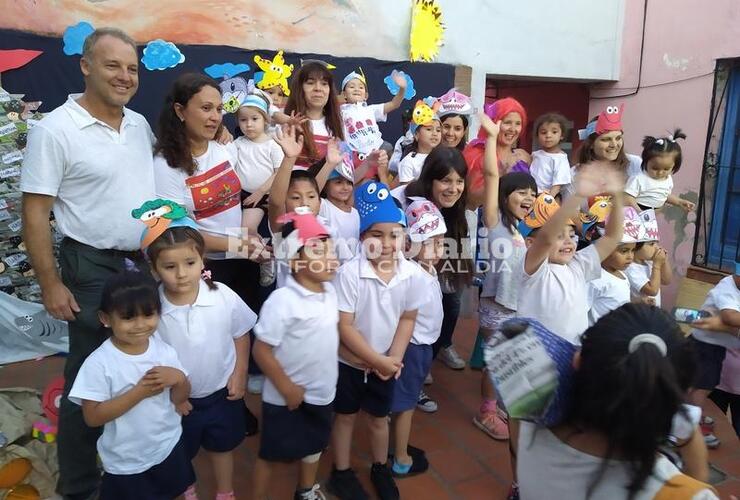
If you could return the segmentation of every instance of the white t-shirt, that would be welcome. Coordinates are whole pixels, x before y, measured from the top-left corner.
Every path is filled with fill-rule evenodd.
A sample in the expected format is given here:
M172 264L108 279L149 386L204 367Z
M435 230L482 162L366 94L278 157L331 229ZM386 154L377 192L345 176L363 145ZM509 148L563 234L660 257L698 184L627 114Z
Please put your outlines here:
M644 286L650 282L650 278L652 271L653 265L652 261L647 261L643 263L637 262L631 263L624 272L628 279L630 286L632 301L638 302L645 296L641 291ZM654 296L655 306L660 307L661 305L661 293L659 289L658 294Z
M442 304L442 293L436 270L433 275L426 271L422 266L415 262L411 261L418 269L424 288L419 289L416 293L420 296L421 303L418 309L416 320L411 340L411 343L418 345L431 345L439 338L444 314Z
M672 175L660 180L654 179L643 172L640 173L629 178L625 186L624 192L635 198L638 204L652 208L661 208L665 203L668 197L672 193L673 187Z
M137 250L140 246L142 224L131 217L131 211L154 197L154 179L152 169L152 150L155 138L144 116L123 107L124 116L119 131L93 117L75 101L82 95L72 94L65 103L48 114L28 131L28 141L21 172L20 190L24 192L51 196L55 198L53 208L60 234L99 249Z
M222 236L239 236L241 232L242 213L240 200L241 184L235 169L236 160L233 154L235 150L211 141L206 152L195 159L198 168L191 177L182 168L172 168L160 154L154 158L154 173L156 196L174 201L184 206L189 214L203 231ZM207 255L210 258L223 258L223 253Z
M369 105L365 102L361 102L352 104L348 103L341 105L340 110L345 140L353 150L364 154L368 154L377 149L382 145L383 141L377 122L386 122L387 116L384 112L384 104L377 104Z
M391 190L391 196L398 201L401 205L401 207L404 212L408 208L409 202L405 193L407 185L403 184Z
M254 142L243 136L233 141L233 146L236 151L236 171L239 177L242 188L245 192L253 193L268 180L271 175L278 169L284 157L281 147L272 139L261 142Z
M532 153L532 162L530 165L530 173L535 178L539 191L548 191L554 186L563 186L571 183L571 167L569 163L567 154L563 152L557 153L549 153L543 150L537 150Z
M347 212L339 208L327 199L322 198L320 206L319 215L327 221L329 226L335 234L337 251L345 255L338 255L339 259L343 262L350 259L357 253L359 244L359 233L360 221L359 212L353 207Z
M522 280L518 296L517 317L533 318L558 335L576 345L580 344L580 336L588 327L588 303L587 282L599 278L601 273L601 262L595 246L591 245L577 252L574 257L567 265L552 264L546 259L532 275L528 275L524 269L525 258L521 260Z
M548 498L575 500L586 500L586 494L592 482L600 473L603 459L572 448L563 442L548 429L537 426L531 422L521 421L517 454L517 465L519 492L521 500L536 500ZM591 494L591 499L626 499L629 495L627 488L630 482L630 468L628 463L612 459ZM637 500L652 500L668 480L681 472L664 456L659 455L654 466L652 474L648 476L644 486L633 498ZM718 498L708 487L691 498L680 496L689 500L713 500Z
M624 276L620 278L602 268L601 273L601 277L589 282L588 288L590 308L589 313L589 324L592 325L601 317L625 304L630 302L631 297L629 280Z
M385 354L391 346L401 315L406 311L418 310L425 298L418 292L426 285L414 265L402 256L398 256L396 273L388 284L380 279L362 251L358 255L341 266L334 281L337 291L339 312L354 313L354 324L371 348L378 353ZM340 362L348 363L340 358Z
M715 287L710 290L701 309L710 312L715 315L720 313L724 309L730 309L736 311L740 311L740 292L735 283L733 275L726 277L719 281ZM706 343L721 346L730 349L736 349L740 348L740 340L737 336L720 332L713 332L694 328L691 333L696 339Z
M181 362L188 372L191 385L191 398L201 398L207 396L225 387L234 370L236 359L234 340L241 337L251 330L257 320L257 316L240 298L237 294L224 284L217 283L217 290L210 290L206 283L201 280L198 295L193 305L176 306L166 298L162 284L158 289L162 305L162 311L158 330L162 340L174 348Z
M428 154L422 153L411 152L404 157L400 162L398 168L398 174L399 182L410 182L417 179L420 176L423 166Z
M494 297L497 303L515 312L517 306L522 267L522 260L526 252L526 241L516 229L508 230L501 220L495 227L488 230L487 243L485 250L488 254L488 262L489 268L485 275L481 292L481 297Z
M305 389L304 399L307 403L317 405L327 405L334 400L338 371L337 365L339 341L338 325L339 317L336 292L331 283L324 283L324 293L313 292L300 285L293 277L289 275L284 286L274 291L268 298L261 309L259 321L253 330L258 339L273 347L273 354L283 370L293 383ZM269 378L266 378L262 395L263 401L275 405L286 406L285 400Z
M161 393L144 399L122 415L104 425L103 432L96 444L105 472L121 475L128 475L141 473L162 462L167 458L181 437L181 419L170 399L170 388ZM83 400L102 402L110 400L131 390L150 369L157 366L166 366L179 369L187 375L187 371L182 367L174 350L154 334L149 340L149 346L144 353L137 355L126 354L120 350L108 339L83 362L68 397L73 403L81 405Z

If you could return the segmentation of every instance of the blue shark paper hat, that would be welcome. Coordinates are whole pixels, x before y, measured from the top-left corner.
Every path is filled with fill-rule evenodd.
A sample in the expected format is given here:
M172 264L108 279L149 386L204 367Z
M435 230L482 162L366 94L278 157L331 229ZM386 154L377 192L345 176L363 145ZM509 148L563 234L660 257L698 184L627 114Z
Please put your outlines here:
M497 391L511 418L533 421L543 426L552 426L562 422L568 407L573 381L574 372L572 362L577 347L551 331L535 320L528 318L516 318L503 323L491 342L484 346L484 357L489 376Z
M368 182L356 188L354 193L355 203L355 207L358 211L360 216L360 235L374 224L379 223L398 223L406 228L406 218L404 213L392 197L389 189L385 184L377 182Z
M137 219L144 223L146 226L142 233L140 245L143 251L168 229L176 227L190 227L198 231L198 225L188 216L185 208L175 202L165 199L156 199L144 202L139 208L132 210L131 214L133 218Z

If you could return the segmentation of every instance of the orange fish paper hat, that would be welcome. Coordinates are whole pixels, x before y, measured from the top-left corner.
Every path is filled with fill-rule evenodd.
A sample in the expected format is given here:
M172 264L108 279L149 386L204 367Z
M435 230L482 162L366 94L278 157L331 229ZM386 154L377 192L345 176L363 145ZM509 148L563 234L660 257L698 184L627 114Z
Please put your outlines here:
M537 197L531 210L519 223L517 228L520 234L524 237L529 236L533 230L543 227L548 220L559 210L560 206L553 196L546 193L541 193ZM575 225L570 219L567 224Z

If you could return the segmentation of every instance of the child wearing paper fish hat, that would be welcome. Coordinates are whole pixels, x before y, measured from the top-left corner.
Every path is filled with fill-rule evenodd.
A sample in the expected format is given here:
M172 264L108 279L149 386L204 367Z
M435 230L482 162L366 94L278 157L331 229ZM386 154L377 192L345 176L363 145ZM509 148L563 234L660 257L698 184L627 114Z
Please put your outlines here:
M661 303L661 296L660 292L661 286L667 286L672 282L673 276L672 268L666 250L659 246L659 231L655 211L651 209L638 213L643 229L644 235L635 247L634 261L625 271L631 287L633 301L642 302L660 307Z
M409 130L414 135L414 141L411 146L410 151L400 162L398 166L398 179L401 184L406 184L418 178L420 174L425 161L430 152L441 143L441 125L438 113L441 103L431 96L417 102L412 112L412 119Z

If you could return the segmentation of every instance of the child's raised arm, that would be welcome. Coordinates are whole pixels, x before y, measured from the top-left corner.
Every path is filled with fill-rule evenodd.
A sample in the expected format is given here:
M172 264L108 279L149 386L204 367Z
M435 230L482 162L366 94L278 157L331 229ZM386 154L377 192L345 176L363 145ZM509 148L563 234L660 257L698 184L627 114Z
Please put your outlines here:
M276 220L285 213L287 193L290 183L291 174L297 158L302 150L304 141L303 135L298 134L297 130L295 125L286 125L277 133L274 139L281 147L285 155L275 175L270 193L268 205L268 219L272 231L277 232L282 225Z
M383 104L383 113L387 115L391 112L394 111L400 107L404 99L404 96L407 85L406 79L404 77L400 72L393 70L391 76L393 80L399 88L399 90L392 100Z
M342 162L342 158L339 147L339 139L333 138L328 141L327 147L327 151L324 164L316 175L315 178L320 193L322 191L332 170Z
M497 138L499 133L500 121L494 123L485 113L479 112L478 117L482 128L486 131L488 135L486 140L484 158L484 179L485 179L483 211L484 221L487 228L493 228L499 223L499 209L498 202L499 182L500 178L498 166L497 153Z

